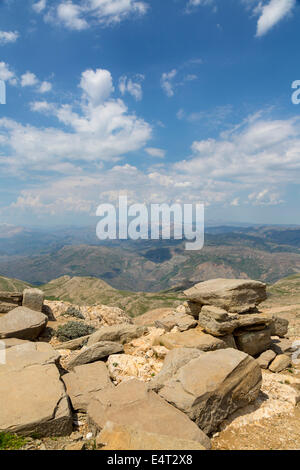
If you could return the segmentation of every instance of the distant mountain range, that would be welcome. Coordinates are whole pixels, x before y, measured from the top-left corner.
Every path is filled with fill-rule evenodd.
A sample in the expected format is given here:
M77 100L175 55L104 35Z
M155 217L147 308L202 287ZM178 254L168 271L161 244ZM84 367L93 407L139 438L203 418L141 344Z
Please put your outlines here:
M185 251L184 241L120 241L100 242L95 236L95 227L71 228L45 230L10 226L0 226L0 274L7 277L21 279L32 284L41 285L63 276L75 276L99 278L119 290L157 292L175 288L179 290L196 282L218 277L259 279L272 284L280 279L300 272L300 227L270 226L252 226L244 227L229 226L207 227L205 245L202 251Z

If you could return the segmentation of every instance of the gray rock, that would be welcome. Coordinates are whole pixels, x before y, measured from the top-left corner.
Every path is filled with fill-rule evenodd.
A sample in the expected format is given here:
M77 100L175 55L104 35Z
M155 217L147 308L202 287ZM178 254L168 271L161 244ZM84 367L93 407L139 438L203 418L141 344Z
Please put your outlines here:
M144 326L125 324L120 324L106 327L102 327L97 331L91 335L88 342L88 347L96 343L103 341L108 341L117 342L123 344L128 342L141 336L148 331L148 328Z
M231 314L218 307L210 306L204 306L199 315L199 325L204 328L207 333L220 337L232 333L234 334L235 330L242 328L248 330L260 330L265 328L272 323L272 319L268 316L259 313L255 314L245 314L241 315L237 314Z
M263 330L257 331L247 331L239 333L235 337L236 344L238 349L245 352L251 356L255 356L269 349L271 344L271 329L268 327Z
M23 300L22 304L23 306L35 311L42 312L43 303L44 301L44 292L38 289L32 288L28 288L23 291Z
M274 359L276 357L276 353L275 352L271 350L268 350L264 352L257 358L257 361L259 365L262 369L268 369L269 365Z
M197 326L198 322L190 315L184 314L175 311L167 315L160 319L155 321L155 326L158 328L162 328L167 331L171 331L176 325L180 331L186 331Z
M170 351L167 355L164 361L163 367L158 375L154 379L149 382L149 387L156 392L160 390L166 382L170 380L177 372L181 367L185 365L192 360L199 357L203 352L197 349L189 348L177 348Z
M211 281L202 282L187 290L184 293L188 300L203 305L213 305L234 313L243 313L253 309L267 298L266 289L266 284L257 281L247 280L216 279Z
M245 353L232 349L208 352L193 360L178 370L177 374L165 384L159 392L160 396L186 414L192 420L207 434L216 431L218 427L230 414L256 400L260 390L262 379L261 369L255 360Z
M118 343L109 341L101 341L101 342L93 344L90 346L82 348L79 352L72 355L70 357L67 364L67 369L73 369L74 367L95 362L106 358L111 355L124 352L124 349L122 345Z
M198 442L206 448L210 448L210 440L186 415L170 405L164 400L152 391L148 390L147 385L140 381L134 379L122 383L113 389L107 389L95 394L88 407L88 415L90 424L94 426L97 430L103 429L108 421L120 425L126 425L133 426L141 431L158 434L183 439L187 439Z
M98 392L107 388L113 389L114 387L110 379L106 365L102 362L97 362L90 364L82 365L74 368L74 371L68 373L63 376L63 382L65 383L66 389L71 401L73 409L76 411L86 412L88 405L96 392Z
M270 365L269 368L269 370L275 373L278 373L286 369L291 366L291 359L289 356L285 355L278 355Z
M6 363L0 366L0 431L14 433L29 436L35 433L42 437L47 436L58 436L70 434L72 430L72 419L67 396L57 368L55 364L58 355L47 343L28 343L8 348L6 352Z
M48 319L44 314L29 309L25 307L17 307L8 313L4 316L0 318L0 338L14 338L32 340L37 338L42 332L45 328L47 324Z

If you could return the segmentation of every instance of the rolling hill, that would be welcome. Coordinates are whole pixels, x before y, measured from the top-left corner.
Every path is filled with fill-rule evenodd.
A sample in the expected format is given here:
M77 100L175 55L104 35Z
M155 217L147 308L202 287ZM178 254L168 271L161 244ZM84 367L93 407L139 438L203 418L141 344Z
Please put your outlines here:
M0 291L11 292L22 292L25 288L30 287L30 284L16 279L11 279L6 277L0 276Z

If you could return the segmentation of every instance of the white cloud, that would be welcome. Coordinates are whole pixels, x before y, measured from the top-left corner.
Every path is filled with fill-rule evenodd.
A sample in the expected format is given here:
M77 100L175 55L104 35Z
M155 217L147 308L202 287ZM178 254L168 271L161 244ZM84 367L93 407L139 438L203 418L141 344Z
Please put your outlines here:
M38 84L38 80L35 74L31 72L27 71L26 73L21 76L21 86L24 87L30 86L34 86Z
M175 78L177 74L177 70L175 69L173 69L173 70L167 73L163 73L161 79L161 86L164 91L168 97L170 97L174 96L174 89L175 87L174 82L174 78Z
M145 79L143 75L137 75L136 77L136 81L134 81L126 76L122 76L119 80L119 89L122 95L125 95L126 92L133 96L136 100L136 101L140 101L141 100L143 95L142 86L140 82Z
M52 85L51 83L47 81L43 81L40 85L38 89L38 92L43 94L48 92L52 90Z
M166 151L162 149L158 148L157 148L150 147L145 149L146 153L151 156L157 158L164 158L166 154Z
M10 150L10 159L11 165L23 166L28 171L33 168L39 168L42 161L44 171L48 171L48 164L84 161L96 164L104 160L109 161L116 161L129 152L141 149L151 137L152 128L144 120L139 118L133 113L129 113L123 100L113 99L110 94L114 91L111 74L105 70L88 70L82 73L80 84L82 92L81 106L74 111L73 106L69 104L59 105L45 101L32 102L30 106L32 111L40 112L46 115L53 115L58 121L58 127L40 128L28 125L24 126L10 119L0 119L0 136L4 136L6 145ZM8 164L5 158L0 160L0 164ZM61 123L65 126L66 130L61 130Z
M257 27L257 36L259 37L264 35L271 29L279 22L283 19L289 15L296 6L296 0L270 0L267 4L263 5L260 4L257 11L260 11L260 16L258 20Z
M14 72L10 70L9 65L4 62L0 62L0 79L4 81L9 81L11 84L15 84L16 77Z
M129 0L87 0L79 2L68 0L56 2L56 5L49 7L46 13L45 18L46 21L54 23L59 23L70 29L79 31L89 28L91 24L99 24L106 26L114 23L118 23L125 19L131 15L144 15L148 9L148 4L143 1Z
M45 0L40 0L36 2L32 5L32 7L36 13L40 13L45 10L47 3L47 1Z
M83 72L80 83L80 87L84 90L86 98L91 101L94 105L100 104L107 100L114 91L112 77L109 71L101 69L94 71L90 69Z
M11 32L13 31L0 31L0 45L6 44L8 43L12 43L16 42L19 37L19 33L17 31Z

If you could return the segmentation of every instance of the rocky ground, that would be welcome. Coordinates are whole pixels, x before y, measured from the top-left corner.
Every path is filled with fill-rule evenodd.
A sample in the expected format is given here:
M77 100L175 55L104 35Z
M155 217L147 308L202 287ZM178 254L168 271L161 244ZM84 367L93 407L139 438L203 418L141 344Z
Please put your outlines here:
M78 450L111 449L150 448L160 449L163 444L166 449L189 449L208 446L205 434L190 440L190 435L198 431L193 421L210 437L213 450L259 449L300 449L300 364L291 359L291 344L300 339L298 305L276 307L263 303L259 312L238 314L242 309L237 296L234 300L226 297L226 287L216 304L199 309L194 301L183 304L175 309L156 309L133 320L122 309L100 305L81 306L59 301L44 301L43 311L48 317L48 325L35 339L38 350L40 364L33 367L51 368L56 363L72 403L72 415L67 436L52 435L44 437L28 434L16 446L28 450ZM66 332L66 326L71 322L79 327L82 323L93 330L84 337L62 339L58 332ZM156 412L162 417L165 412L168 429L190 429L187 436L179 433L167 438L160 419L155 421ZM249 336L255 343L254 360L248 355L236 350L235 341L247 350ZM138 407L141 411L141 430L131 426ZM229 383L234 403L223 408ZM11 351L12 373L21 367ZM272 363L280 361L277 374L272 372ZM253 308L251 294L243 308ZM124 413L124 422L109 423ZM267 359L262 360L260 354L267 349ZM202 393L206 377L210 386ZM101 377L102 385L95 384L95 377ZM29 296L26 302L32 307L33 298ZM204 296L200 289L196 290L196 296ZM30 365L34 356L30 345ZM6 328L10 313L4 317ZM13 352L15 346L13 342L8 345ZM278 314L284 320L273 320ZM212 386L216 389L211 395L209 390ZM136 401L130 409L132 396ZM123 398L127 408L126 414L122 402ZM187 420L185 424L179 425L180 420ZM203 405L195 407L197 401ZM113 402L107 407L107 400Z

